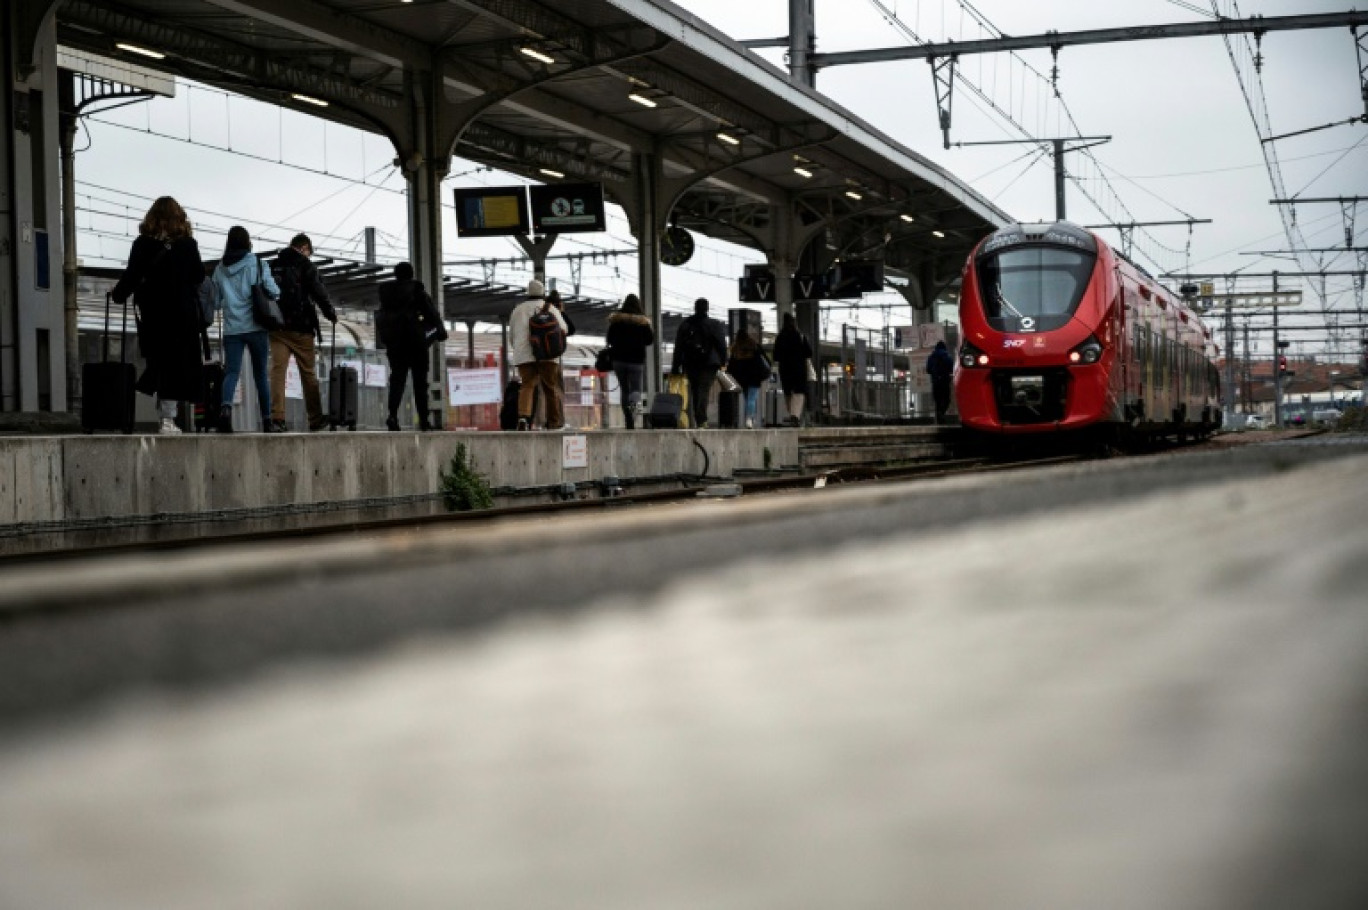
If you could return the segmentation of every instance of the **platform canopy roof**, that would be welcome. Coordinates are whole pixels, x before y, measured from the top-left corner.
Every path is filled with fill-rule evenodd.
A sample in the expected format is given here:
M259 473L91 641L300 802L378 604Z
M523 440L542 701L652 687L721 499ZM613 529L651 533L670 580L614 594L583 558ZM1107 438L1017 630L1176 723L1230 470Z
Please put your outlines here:
M425 92L426 73L439 74L444 102L433 122L458 156L537 180L602 180L610 200L624 202L634 186L634 153L656 151L673 198L672 222L710 236L764 249L777 205L793 205L800 232L821 239L822 258L881 258L890 270L948 279L976 240L1012 219L960 181L721 33L666 0L142 0L58 0L57 11L60 44L109 56L127 56L118 44L141 46L166 55L140 64L391 136L403 162L414 115L410 99ZM297 99L300 95L328 102L325 109Z

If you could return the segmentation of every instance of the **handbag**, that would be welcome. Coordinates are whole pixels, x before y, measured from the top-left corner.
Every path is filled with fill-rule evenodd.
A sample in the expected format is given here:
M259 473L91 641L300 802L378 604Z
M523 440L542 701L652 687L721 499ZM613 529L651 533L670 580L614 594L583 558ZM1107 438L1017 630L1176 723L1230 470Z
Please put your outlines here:
M815 382L818 377L813 363L810 357L805 360L806 379L810 382Z
M597 354L594 365L594 369L598 372L603 373L611 372L613 368L613 356L611 347L606 347Z
M283 325L284 321L277 299L271 297L264 287L264 268L258 258L258 266L259 272L257 280L251 287L252 312L256 322L269 331L280 329Z
M719 370L717 374L717 381L723 392L735 392L741 389L740 383L725 370Z
M197 303L199 312L200 328L206 329L213 325L218 308L220 295L218 287L212 278L207 278L197 287Z

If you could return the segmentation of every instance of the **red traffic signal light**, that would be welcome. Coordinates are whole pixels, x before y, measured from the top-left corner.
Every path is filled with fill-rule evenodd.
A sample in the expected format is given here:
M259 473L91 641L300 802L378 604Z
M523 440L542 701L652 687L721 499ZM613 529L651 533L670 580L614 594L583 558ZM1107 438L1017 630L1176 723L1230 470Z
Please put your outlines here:
M1278 367L1280 375L1287 372L1287 356L1279 356Z

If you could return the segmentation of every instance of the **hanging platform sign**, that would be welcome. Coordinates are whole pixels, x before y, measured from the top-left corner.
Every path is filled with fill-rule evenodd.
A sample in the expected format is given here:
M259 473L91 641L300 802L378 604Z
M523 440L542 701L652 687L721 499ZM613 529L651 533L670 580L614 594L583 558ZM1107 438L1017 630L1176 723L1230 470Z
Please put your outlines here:
M530 186L533 232L539 234L550 234L580 232L601 232L606 230L605 208L601 183L557 183Z
M528 219L528 197L527 188L522 186L506 187L455 188L455 201L457 232L460 237L479 237L521 235L529 234Z

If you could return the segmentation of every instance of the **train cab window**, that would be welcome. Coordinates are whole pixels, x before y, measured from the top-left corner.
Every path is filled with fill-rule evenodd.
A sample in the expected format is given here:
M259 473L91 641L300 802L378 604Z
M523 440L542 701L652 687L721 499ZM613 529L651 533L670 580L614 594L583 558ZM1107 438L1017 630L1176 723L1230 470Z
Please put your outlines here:
M1050 330L1064 326L1078 306L1088 285L1096 258L1094 252L1041 245L1018 245L981 257L977 265L977 275L986 317L990 326L1000 331Z

